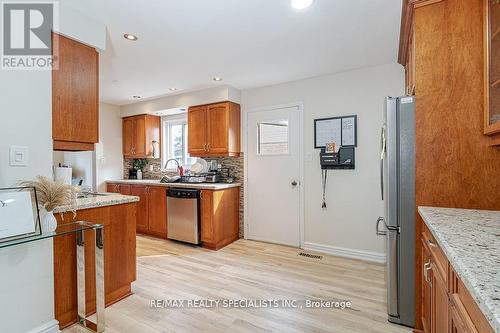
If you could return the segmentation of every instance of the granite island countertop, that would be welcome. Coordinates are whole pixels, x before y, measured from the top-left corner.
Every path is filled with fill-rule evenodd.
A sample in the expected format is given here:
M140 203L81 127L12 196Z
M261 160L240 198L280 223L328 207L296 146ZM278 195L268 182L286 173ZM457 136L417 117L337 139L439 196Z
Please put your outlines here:
M71 211L76 210L80 210L93 208L110 206L123 204L137 202L141 199L139 197L133 196L123 195L115 193L102 193L102 195L95 196L84 198L78 198L76 201L76 205L71 205L61 206L54 209L54 213L62 213Z
M500 333L500 211L489 211L445 208L419 207L418 210L424 221L448 259L453 268L456 272L496 333Z
M142 185L163 186L167 187L184 188L200 189L215 190L222 190L241 186L241 183L160 183L160 180L147 180L149 179L137 180L124 179L120 180L110 180L105 183L112 184L121 184Z

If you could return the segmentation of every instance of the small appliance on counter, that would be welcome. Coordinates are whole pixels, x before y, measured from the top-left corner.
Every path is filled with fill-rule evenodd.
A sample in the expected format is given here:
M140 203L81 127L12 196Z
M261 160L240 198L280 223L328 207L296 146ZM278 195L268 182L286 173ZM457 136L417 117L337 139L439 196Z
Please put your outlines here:
M59 166L58 167L54 167L54 180L57 182L61 182L68 185L72 185L72 168L59 164Z
M217 171L209 171L205 177L205 182L210 183L217 183L221 181L220 173Z
M128 179L137 179L137 170L133 168L130 168L129 170L129 174Z

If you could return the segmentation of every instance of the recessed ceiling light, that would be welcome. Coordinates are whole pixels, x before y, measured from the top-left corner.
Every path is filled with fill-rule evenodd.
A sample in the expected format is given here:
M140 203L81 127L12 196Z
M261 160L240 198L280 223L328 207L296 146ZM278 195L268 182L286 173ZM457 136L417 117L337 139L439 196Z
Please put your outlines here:
M299 10L304 9L312 5L312 4L314 0L292 0L291 2L291 6L294 8Z
M173 87L168 89L171 91L175 91L178 89L174 87Z
M214 77L213 80L216 81L222 81L222 78L220 77Z
M141 96L137 95L134 95L133 98L136 99L141 99Z
M138 37L132 34L129 34L127 33L123 35L125 39L132 41L137 41L138 39Z

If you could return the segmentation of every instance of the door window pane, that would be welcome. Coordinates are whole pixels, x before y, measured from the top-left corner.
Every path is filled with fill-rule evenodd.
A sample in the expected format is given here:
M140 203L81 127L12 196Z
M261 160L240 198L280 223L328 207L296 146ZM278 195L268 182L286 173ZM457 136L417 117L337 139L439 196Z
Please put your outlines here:
M275 121L267 121L258 123L258 144L257 151L258 155L285 155L289 153L288 120L277 120Z

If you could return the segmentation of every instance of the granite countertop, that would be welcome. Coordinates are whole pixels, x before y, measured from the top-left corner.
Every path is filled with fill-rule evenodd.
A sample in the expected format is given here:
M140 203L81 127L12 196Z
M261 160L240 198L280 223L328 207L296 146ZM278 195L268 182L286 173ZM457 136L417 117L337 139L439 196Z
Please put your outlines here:
M129 196L113 193L106 193L106 194L93 197L83 198L78 198L76 202L76 207L72 205L61 206L54 209L54 213L62 213L71 211L76 210L80 210L101 207L130 203L134 202L138 202L141 198L134 196Z
M445 208L419 207L419 212L427 226L446 255L450 263L482 311L496 333L500 333L500 211L487 211Z
M120 184L150 185L170 187L181 188L206 189L213 190L220 190L232 188L236 187L240 187L241 184L237 183L160 183L160 180L146 180L148 179L140 180L132 180L127 179L123 180L117 180L107 181L107 183Z

